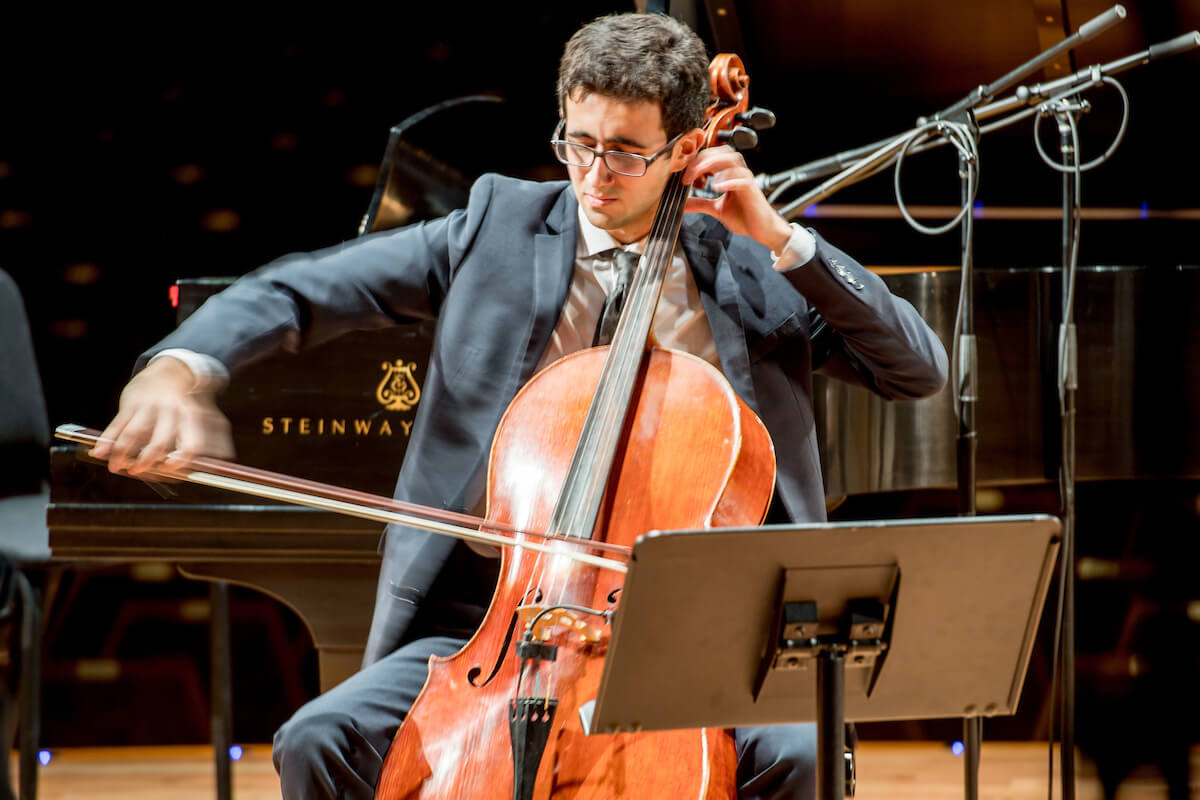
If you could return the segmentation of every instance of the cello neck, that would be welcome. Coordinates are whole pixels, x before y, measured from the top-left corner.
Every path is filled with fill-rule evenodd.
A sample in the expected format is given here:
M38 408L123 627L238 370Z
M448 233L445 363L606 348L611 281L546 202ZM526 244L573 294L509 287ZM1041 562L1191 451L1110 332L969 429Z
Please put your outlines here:
M623 312L615 330L606 360L560 495L548 527L548 532L590 539L601 508L609 477L648 342L655 310L674 253L683 216L684 203L691 190L681 182L682 169L670 176L657 210L646 245L630 283Z

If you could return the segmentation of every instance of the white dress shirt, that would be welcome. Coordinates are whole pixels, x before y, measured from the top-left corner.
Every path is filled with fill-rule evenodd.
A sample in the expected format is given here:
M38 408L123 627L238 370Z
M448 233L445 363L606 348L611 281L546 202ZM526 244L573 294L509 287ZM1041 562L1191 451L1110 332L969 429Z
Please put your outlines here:
M612 291L615 280L613 259L603 252L619 247L641 253L645 245L645 238L623 246L606 231L592 224L579 208L579 235L577 241L575 266L566 301L547 348L537 366L539 371L561 357L590 346L607 295ZM720 368L715 342L692 274L681 247L677 246L668 269L652 325L653 334L658 346L694 354ZM779 270L793 268L807 263L815 253L815 239L805 228L793 223L793 234L783 252L776 255L775 268Z

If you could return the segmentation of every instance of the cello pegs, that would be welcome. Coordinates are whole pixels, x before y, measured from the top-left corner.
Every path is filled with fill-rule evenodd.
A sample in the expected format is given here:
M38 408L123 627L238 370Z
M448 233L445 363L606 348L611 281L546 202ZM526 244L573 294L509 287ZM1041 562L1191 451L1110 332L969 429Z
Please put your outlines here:
M776 123L776 117L774 113L767 109L756 106L736 115L735 119L740 123L744 124L756 131L764 130L773 127Z
M718 140L724 143L732 145L735 149L740 151L754 148L758 145L758 140L757 133L750 128L740 125L730 130L719 131L717 135Z

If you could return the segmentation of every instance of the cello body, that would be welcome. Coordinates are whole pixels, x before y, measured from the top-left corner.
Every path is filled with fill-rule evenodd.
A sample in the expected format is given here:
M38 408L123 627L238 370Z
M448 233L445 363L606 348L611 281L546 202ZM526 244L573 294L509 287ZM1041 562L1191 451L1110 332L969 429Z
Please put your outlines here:
M599 616L556 609L535 618L537 609L565 606L614 612L623 574L517 548L504 550L497 589L483 624L463 650L448 658L431 658L429 678L386 755L375 797L390 800L433 798L460 800L647 798L733 799L736 795L736 757L730 732L715 729L588 736L583 732L578 709L596 696L608 643L609 621ZM760 524L766 513L774 483L775 455L766 430L714 367L691 355L654 348L643 363L595 531L584 531L578 548L587 550L587 536L626 546L648 530ZM543 530L559 496L609 348L593 348L567 356L534 377L517 395L501 422L493 442L488 474L488 521L530 530ZM514 757L516 729L529 720L509 721L530 714L541 739L531 760ZM556 647L553 660L523 662L517 655L517 639L533 626L537 643ZM512 702L531 689L554 698L555 708L537 703L516 709Z

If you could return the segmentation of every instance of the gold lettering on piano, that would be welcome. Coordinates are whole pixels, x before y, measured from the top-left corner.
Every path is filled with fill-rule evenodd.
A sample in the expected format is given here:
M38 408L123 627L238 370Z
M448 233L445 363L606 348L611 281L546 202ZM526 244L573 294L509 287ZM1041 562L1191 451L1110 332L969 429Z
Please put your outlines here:
M393 362L383 362L384 376L376 391L376 399L387 411L410 411L420 400L420 390L413 372L417 362L408 362L398 359Z
M265 436L278 435L324 436L329 435L345 436L349 430L352 435L361 437L370 436L390 437L394 435L393 422L395 422L406 437L411 435L413 421L402 419L396 420L368 418L347 419L341 418L335 419L300 417L281 417L270 416L261 418L260 433Z

